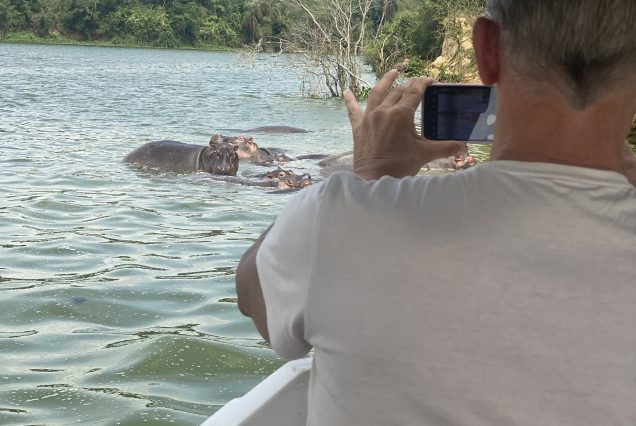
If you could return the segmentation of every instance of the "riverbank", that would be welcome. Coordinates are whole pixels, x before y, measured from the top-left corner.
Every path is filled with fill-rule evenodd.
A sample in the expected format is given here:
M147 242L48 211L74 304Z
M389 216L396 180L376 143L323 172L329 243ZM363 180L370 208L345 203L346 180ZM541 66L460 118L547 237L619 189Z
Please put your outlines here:
M0 43L14 43L56 45L71 45L101 47L134 48L155 49L192 50L222 52L230 52L246 50L247 49L233 48L225 46L207 45L203 44L194 46L183 45L159 46L155 45L134 43L124 39L106 40L79 40L60 35L55 35L39 36L34 33L24 31L9 33L0 36Z

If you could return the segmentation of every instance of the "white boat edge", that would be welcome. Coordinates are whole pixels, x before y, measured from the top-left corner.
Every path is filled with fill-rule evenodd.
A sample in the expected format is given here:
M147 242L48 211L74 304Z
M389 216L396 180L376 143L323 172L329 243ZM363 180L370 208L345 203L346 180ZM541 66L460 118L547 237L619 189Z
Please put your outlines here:
M314 359L310 357L288 362L265 379L243 396L231 400L219 410L205 421L201 426L236 426L240 425L277 426L300 426L306 424L307 412L307 397L311 367Z

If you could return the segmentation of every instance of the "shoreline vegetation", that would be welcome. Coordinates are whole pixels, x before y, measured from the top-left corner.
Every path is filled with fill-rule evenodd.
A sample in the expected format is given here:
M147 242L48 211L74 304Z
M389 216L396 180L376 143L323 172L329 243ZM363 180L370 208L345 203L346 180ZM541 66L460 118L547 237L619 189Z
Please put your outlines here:
M0 43L21 44L80 46L123 48L158 49L184 50L221 52L238 52L250 49L246 47L230 47L226 46L201 44L193 46L186 45L161 46L150 44L144 44L113 40L80 40L61 35L52 35L40 36L34 33L25 31L17 32L0 35Z
M478 82L471 40L472 21L485 9L486 0L157 0L0 0L0 43L14 43L212 51L297 53L302 59L296 65L304 70L303 91L309 98L340 97L347 87L359 98L367 97L371 84L362 79L364 67L369 66L377 77L395 67L406 77L428 75L440 82ZM636 153L636 116L630 132L626 137Z
M308 91L312 97L340 97L346 87L363 98L371 85L362 79L363 69L369 65L377 77L392 68L398 68L407 76L422 75L442 51L442 43L455 29L451 24L459 17L469 19L482 11L486 0L98 0L0 0L0 42L142 48L164 48L190 50L295 53L305 58L298 64L313 78L322 82L322 89L313 87ZM445 64L439 79L445 81L459 81L465 76Z

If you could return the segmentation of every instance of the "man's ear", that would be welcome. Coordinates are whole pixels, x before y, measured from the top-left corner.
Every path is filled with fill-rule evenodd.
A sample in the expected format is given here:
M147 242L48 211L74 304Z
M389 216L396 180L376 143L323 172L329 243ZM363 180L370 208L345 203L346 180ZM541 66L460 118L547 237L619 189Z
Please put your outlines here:
M480 77L484 85L493 85L499 81L500 73L500 27L498 23L485 17L479 17L476 21L473 28L473 46Z

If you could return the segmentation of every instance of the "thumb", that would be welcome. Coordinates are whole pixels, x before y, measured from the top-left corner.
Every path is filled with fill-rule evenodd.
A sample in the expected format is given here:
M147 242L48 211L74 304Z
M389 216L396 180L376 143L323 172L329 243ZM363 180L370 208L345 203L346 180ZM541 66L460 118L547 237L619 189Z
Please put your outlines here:
M420 144L422 155L431 159L427 161L431 161L434 159L443 158L456 155L460 155L466 152L466 145L464 142L456 141L437 141L425 140L425 142Z

